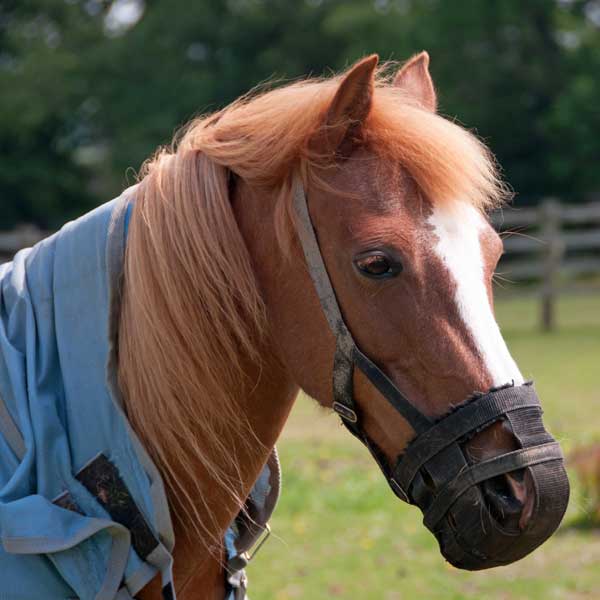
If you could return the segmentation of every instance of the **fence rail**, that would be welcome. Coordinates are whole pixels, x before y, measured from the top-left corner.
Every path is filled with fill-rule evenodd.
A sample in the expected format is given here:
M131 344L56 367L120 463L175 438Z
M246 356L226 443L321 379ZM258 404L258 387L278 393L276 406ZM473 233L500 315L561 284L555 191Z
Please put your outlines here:
M19 249L29 247L35 244L39 241L49 236L52 232L42 230L32 225L24 225L13 230L0 233L0 261L3 262L7 260L11 260L14 255Z
M600 248L600 228L595 230L568 232L562 232L562 242L566 250L583 250ZM510 234L503 239L505 251L513 254L522 253L526 253L539 250L544 241L532 236L521 236L517 234L511 238Z
M558 296L568 288L576 277L600 275L600 202L573 206L561 205L559 201L551 198L546 200L535 208L521 209L504 209L492 215L492 222L503 235L505 253L497 271L510 281L529 281L537 284L535 290L541 299L540 324L545 331L555 328L555 307Z
M505 253L498 268L498 273L510 281L528 281L535 284L534 291L541 298L541 327L547 331L555 326L555 305L558 295L566 290L575 277L600 275L600 202L580 205L561 205L557 199L549 199L534 208L518 209L507 208L492 214L492 222L503 235ZM18 249L32 245L51 234L33 226L23 226L13 231L0 233L0 261L10 260Z
M561 220L565 225L586 223L591 224L597 223L600 224L600 202L575 205L561 205L557 199L549 198L534 208L517 209L513 208L503 209L494 214L492 218L495 224L502 228L511 228L517 226L533 226L539 224L540 213L544 205L553 204L557 204Z

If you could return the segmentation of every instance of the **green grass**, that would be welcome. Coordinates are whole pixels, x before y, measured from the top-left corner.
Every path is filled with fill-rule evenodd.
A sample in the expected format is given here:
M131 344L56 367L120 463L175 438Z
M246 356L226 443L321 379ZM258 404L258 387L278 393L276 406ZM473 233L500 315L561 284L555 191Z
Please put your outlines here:
M400 599L600 599L600 530L577 527L586 509L573 475L573 492L565 521L556 535L533 554L515 565L476 573L460 572L443 561L433 536L422 526L419 511L396 500L366 450L345 432L334 417L315 407L309 399L300 397L279 446L284 472L283 495L272 523L274 533L249 569L251 597L260 600L323 599L338 598L395 600ZM545 421L567 452L578 444L600 438L600 387L596 378L600 369L600 297L562 299L559 306L559 331L545 335L536 330L536 304L531 300L502 301L496 309L507 343L525 375L534 379L545 409Z

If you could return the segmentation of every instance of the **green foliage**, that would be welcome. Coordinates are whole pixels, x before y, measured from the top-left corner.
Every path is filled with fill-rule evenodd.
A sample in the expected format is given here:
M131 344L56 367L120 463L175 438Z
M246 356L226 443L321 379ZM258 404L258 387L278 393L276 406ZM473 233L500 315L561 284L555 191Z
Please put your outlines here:
M543 195L556 194L576 202L600 190L600 172L594 162L600 155L598 96L600 84L599 0L530 0L465 0L459 3L440 0L230 0L226 1L138 0L4 0L0 5L0 227L5 228L26 220L50 227L117 193L127 183L129 166L137 169L159 144L168 143L177 128L195 114L221 107L263 80L327 73L342 68L363 54L378 51L383 58L402 60L424 48L430 51L442 112L472 127L490 144L504 168L508 180L524 201L535 201ZM125 4L141 9L141 18L130 26L113 18Z
M100 23L82 12L77 6L47 0L43 1L4 1L0 6L0 223L4 228L20 221L34 221L45 226L54 225L60 219L93 205L87 182L92 173L76 162L74 155L86 136L88 124L83 110L90 93L85 80L86 67L85 54L81 50L85 45L105 42Z

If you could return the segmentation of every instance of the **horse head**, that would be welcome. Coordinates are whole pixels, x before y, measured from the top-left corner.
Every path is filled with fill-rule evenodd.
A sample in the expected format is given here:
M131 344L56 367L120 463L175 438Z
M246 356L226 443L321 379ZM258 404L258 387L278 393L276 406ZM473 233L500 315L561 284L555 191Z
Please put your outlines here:
M279 269L268 268L261 278L271 322L284 360L296 382L319 403L336 410L349 430L369 448L397 496L422 508L425 523L437 537L444 557L460 568L481 569L510 563L526 555L551 535L560 522L568 499L568 484L559 447L543 427L538 399L510 354L494 316L492 280L503 246L486 215L486 210L499 204L504 192L487 149L470 134L436 114L436 96L428 68L428 55L423 52L405 65L393 79L383 83L375 77L377 57L369 57L358 63L340 80L306 145L308 164L293 184L293 242Z

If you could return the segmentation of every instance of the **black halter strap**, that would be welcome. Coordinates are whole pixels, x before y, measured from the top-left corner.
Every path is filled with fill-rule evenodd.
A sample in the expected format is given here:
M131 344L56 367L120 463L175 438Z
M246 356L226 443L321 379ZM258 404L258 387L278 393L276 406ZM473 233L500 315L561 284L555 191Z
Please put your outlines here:
M456 441L515 411L532 413L534 418L541 419L541 407L531 384L509 386L479 395L438 421L433 420L420 412L406 397L380 368L361 352L357 346L344 320L321 253L302 184L297 181L294 191L294 206L297 217L296 226L310 275L326 318L336 341L333 371L333 409L338 413L347 429L365 444L377 461L395 494L405 501L419 504L425 513L425 524L432 530L449 508L470 486L502 473L550 461L563 460L559 445L542 429L529 446L474 465L466 463ZM360 412L355 402L353 390L353 373L356 366L392 406L402 415L415 431L416 437L394 466L390 466L373 441L369 439L361 424ZM444 452L448 465L448 479L437 486L435 495L426 502L427 506L411 495L411 486L416 475L424 465L439 462L438 456Z
M336 339L336 348L333 372L333 387L334 399L333 408L342 418L344 423L358 438L364 438L358 424L359 418L354 400L353 387L353 371L355 366L359 368L387 400L410 424L418 434L429 429L432 424L431 420L417 410L392 382L385 373L360 351L343 319L337 299L321 254L319 245L309 212L306 198L302 185L298 182L294 191L294 204L299 226L297 230L310 274L321 304L325 316Z

